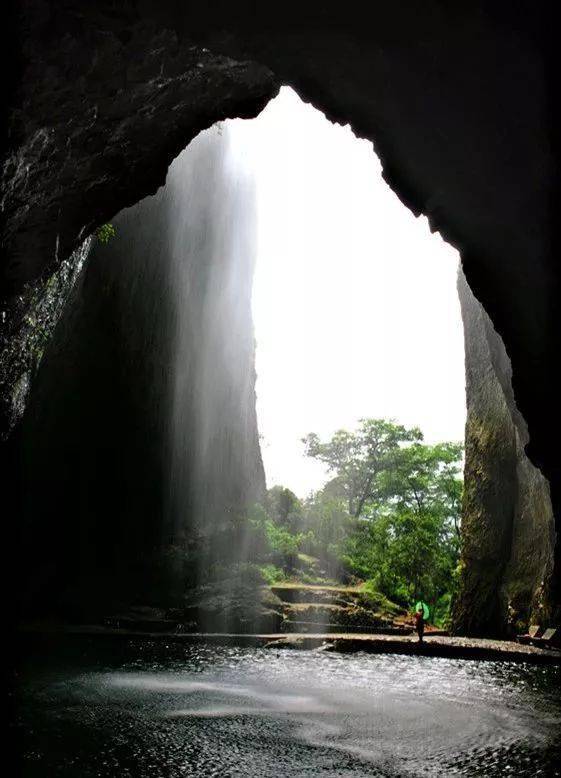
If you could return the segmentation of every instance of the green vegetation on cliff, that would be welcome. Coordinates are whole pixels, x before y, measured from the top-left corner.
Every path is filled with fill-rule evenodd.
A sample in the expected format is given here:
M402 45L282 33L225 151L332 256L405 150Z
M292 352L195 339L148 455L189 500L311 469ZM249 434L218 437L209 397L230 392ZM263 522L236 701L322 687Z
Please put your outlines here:
M112 223L105 223L99 227L96 231L96 235L100 242L105 244L109 242L116 235L116 231Z

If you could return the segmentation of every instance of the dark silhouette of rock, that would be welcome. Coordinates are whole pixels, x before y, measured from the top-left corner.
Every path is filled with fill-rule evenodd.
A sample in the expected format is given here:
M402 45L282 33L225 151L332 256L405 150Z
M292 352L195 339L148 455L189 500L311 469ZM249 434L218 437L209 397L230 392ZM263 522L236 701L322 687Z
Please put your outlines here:
M454 627L460 633L479 636L503 636L526 629L529 623L549 624L553 616L551 597L551 581L554 560L555 530L548 482L526 456L524 449L528 437L526 425L516 405L511 383L512 369L503 342L460 271L458 278L458 288L464 325L465 341L467 411L465 450L465 487L462 517L462 551L460 589L454 609Z

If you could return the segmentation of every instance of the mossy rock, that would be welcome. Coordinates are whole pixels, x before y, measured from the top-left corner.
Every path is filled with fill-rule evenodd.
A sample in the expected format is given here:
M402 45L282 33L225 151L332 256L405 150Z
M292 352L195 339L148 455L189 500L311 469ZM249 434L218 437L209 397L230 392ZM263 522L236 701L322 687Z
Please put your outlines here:
M336 604L306 603L293 603L284 607L285 621L284 628L289 629L291 625L302 623L315 624L327 627L331 625L353 628L380 628L392 626L392 618L383 613L374 611L354 605L341 606Z
M283 619L282 604L268 587L256 586L251 582L241 581L237 577L203 585L189 592L186 598L185 616L188 621L195 624L198 630L212 632L226 632L257 633L279 632Z
M345 605L349 603L344 594L343 590L339 590L331 588L325 588L309 585L301 585L297 586L285 585L280 584L271 587L272 592L283 602L288 603L307 603L328 604L332 603L336 604Z

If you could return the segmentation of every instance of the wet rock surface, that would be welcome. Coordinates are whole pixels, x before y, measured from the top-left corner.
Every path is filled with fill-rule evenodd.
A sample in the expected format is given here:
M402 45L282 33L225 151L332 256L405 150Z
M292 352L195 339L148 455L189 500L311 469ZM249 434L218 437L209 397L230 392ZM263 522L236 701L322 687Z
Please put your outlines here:
M403 617L405 612L382 595L370 593L355 587L285 583L271 586L271 591L282 603L283 616L282 629L287 632L317 632L319 628L325 631L383 631L394 628L400 632L404 626L393 624L397 616Z
M186 603L184 625L187 630L194 632L226 632L249 633L274 632L280 631L283 619L282 602L268 588L256 584L254 580L247 581L235 578L205 585L186 593Z
M92 238L86 238L82 245L77 248L68 259L62 262L46 280L39 280L27 287L24 294L17 297L8 317L1 320L0 348L0 441L4 441L22 418L28 403L31 385L34 381L44 353L52 338L57 324L64 312L91 248Z
M454 608L454 627L461 633L484 636L524 632L530 623L549 626L555 619L552 590L555 541L555 526L548 482L527 457L524 449L528 436L526 424L517 407L512 387L511 365L503 343L488 316L469 288L464 275L460 271L458 283L465 337L467 419L466 423L464 491L462 518L462 551L460 589Z

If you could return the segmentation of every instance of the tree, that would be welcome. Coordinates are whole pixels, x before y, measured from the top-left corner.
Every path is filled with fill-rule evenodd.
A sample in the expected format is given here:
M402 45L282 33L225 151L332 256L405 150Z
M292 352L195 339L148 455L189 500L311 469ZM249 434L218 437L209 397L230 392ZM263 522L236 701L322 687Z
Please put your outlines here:
M417 428L407 429L403 426L383 419L362 419L358 430L354 433L343 430L338 430L328 442L321 442L318 436L312 433L303 439L307 455L326 464L335 475L329 486L331 493L346 497L349 514L356 518L362 515L366 505L382 496L382 491L385 487L382 476L394 468L402 443L422 440L422 432Z
M266 507L269 515L276 523L285 527L294 532L300 531L302 522L302 506L300 501L296 495L289 489L283 486L277 485L268 490L266 498Z
M409 429L385 420L365 419L356 432L338 431L328 442L321 442L317 435L310 435L305 439L307 454L327 464L334 476L324 489L322 499L339 499L340 506L344 505L350 519L345 540L340 545L341 558L348 570L361 577L371 579L380 590L390 597L408 603L421 596L434 602L452 589L459 550L459 522L462 486L460 475L462 446L454 443L423 444L420 429Z
M341 576L342 558L348 536L352 531L355 521L348 513L345 501L329 493L325 488L309 496L303 506L302 526L305 532L305 540L302 550L306 553L318 559L321 569L325 570L329 578L336 579Z
M420 596L435 599L443 593L453 576L459 550L459 523L462 483L459 477L462 446L454 443L441 443L434 445L415 443L402 449L396 459L394 469L386 473L388 499L383 509L391 517L390 526L393 539L391 554L393 567L409 582L410 595L415 599Z

